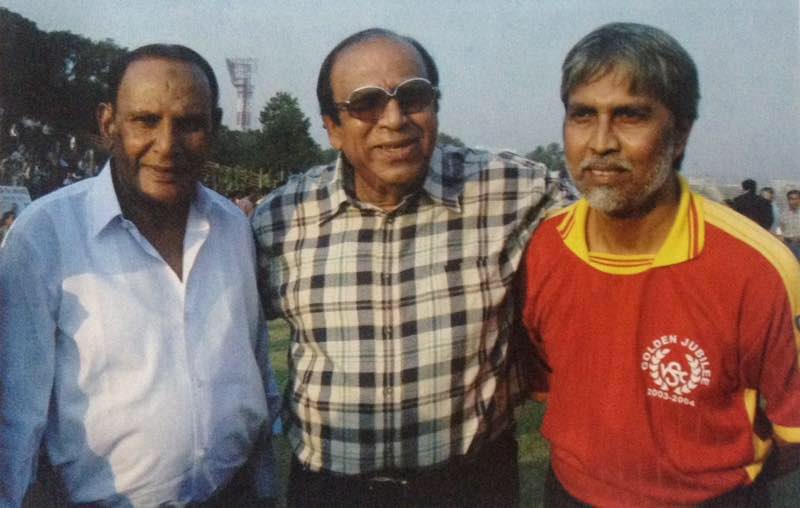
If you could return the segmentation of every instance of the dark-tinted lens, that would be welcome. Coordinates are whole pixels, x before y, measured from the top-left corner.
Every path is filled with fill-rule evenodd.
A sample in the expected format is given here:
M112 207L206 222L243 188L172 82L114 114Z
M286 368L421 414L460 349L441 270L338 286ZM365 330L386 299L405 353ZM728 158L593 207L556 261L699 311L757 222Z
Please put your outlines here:
M400 85L396 90L395 95L399 103L402 110L406 113L414 113L422 111L430 105L435 97L435 91L431 84L426 81L421 80L411 80Z
M390 97L385 90L378 87L369 87L357 90L353 92L348 102L347 110L353 117L364 120L374 120L380 117Z
M392 97L396 98L402 111L407 114L420 112L430 105L436 97L436 90L427 80L420 78L414 78L400 84L392 94L379 87L368 86L353 91L346 105L346 109L350 115L363 121L376 121L381 117L388 102Z

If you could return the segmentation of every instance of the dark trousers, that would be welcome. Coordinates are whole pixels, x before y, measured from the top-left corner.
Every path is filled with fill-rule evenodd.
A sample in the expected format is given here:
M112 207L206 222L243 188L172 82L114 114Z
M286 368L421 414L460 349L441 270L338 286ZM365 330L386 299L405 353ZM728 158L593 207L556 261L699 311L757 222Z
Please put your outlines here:
M769 490L765 482L756 481L753 485L742 487L697 505L702 508L770 508ZM549 468L545 482L544 508L590 508L591 506L573 497L563 486L556 476L551 468Z
M444 466L432 470L379 472L368 475L351 476L311 471L293 458L288 487L287 504L290 508L311 507L441 507L445 506L464 507L516 507L519 503L519 484L516 440L512 431L508 431L491 443L480 452L462 460L455 460Z

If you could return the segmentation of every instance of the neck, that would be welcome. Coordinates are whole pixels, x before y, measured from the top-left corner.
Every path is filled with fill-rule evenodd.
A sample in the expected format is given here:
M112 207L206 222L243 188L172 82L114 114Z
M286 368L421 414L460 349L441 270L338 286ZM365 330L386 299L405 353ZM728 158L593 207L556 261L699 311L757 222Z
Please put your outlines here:
M657 254L670 231L679 207L680 188L676 177L672 185L665 185L665 189L647 209L644 213L633 213L619 216L613 215L590 208L587 220L587 243L590 251L624 255L640 255Z
M405 198L422 186L425 176L424 172L412 181L400 184L387 184L368 174L364 175L347 163L345 170L346 187L352 189L352 194L360 201L380 208L387 212L395 210Z
M135 224L138 230L159 253L180 280L182 278L183 244L189 212L190 203L162 204L147 200L125 186L119 183L117 177L113 176L115 190L118 198L123 216Z
M388 212L395 210L406 196L413 191L409 188L399 188L393 187L389 188L377 189L367 186L360 186L356 180L355 192L357 198L361 201L378 207Z

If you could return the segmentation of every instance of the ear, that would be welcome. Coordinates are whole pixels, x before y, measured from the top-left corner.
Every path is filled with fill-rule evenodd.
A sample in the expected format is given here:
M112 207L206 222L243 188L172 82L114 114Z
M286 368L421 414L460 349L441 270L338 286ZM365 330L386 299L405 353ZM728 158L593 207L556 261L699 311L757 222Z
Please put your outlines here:
M333 118L327 115L323 115L323 120L324 126L328 134L329 140L332 147L337 150L341 150L343 143L343 136L341 124L337 124Z
M97 109L96 115L101 136L108 139L113 137L116 133L116 127L114 123L114 113L113 106L109 103L100 103Z
M675 159L682 158L684 155L685 149L687 145L689 136L692 128L692 124L685 126L678 126L678 127L675 133Z

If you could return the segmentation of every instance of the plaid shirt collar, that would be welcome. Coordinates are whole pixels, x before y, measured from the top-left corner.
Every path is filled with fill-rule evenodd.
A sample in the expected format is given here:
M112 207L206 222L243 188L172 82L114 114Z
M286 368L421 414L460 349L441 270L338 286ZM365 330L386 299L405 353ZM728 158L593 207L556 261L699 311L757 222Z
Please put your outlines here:
M432 155L423 184L418 191L406 197L396 210L403 210L411 197L419 195L426 196L431 200L444 206L457 213L462 213L461 200L464 185L463 174L449 159L444 159L442 149L437 146ZM324 222L333 218L341 212L348 206L354 206L360 208L376 208L369 204L359 201L355 196L353 173L354 169L340 151L334 167L330 180L323 185L330 197L328 207L321 209L321 221Z

